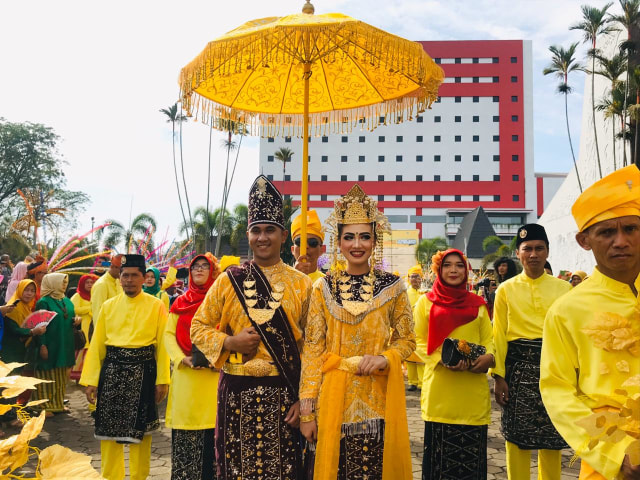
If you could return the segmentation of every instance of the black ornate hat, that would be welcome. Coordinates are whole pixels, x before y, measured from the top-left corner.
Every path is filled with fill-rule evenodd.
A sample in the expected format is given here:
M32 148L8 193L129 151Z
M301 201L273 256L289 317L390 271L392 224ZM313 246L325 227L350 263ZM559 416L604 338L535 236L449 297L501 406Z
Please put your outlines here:
M517 232L516 241L516 248L518 248L521 243L525 241L536 240L543 240L549 248L549 243L547 235L544 227L538 224L526 224L519 228Z
M135 267L140 268L146 270L146 264L144 255L134 254L127 254L122 256L121 264L122 268L129 267Z
M266 176L260 175L255 180L250 190L248 204L248 228L255 224L265 223L278 226L284 230L283 198L282 195Z

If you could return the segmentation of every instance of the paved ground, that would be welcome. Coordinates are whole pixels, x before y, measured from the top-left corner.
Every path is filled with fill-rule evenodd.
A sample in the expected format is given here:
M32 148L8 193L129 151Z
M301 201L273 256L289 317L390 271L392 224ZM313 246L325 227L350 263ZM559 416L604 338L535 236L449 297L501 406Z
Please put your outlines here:
M59 443L76 451L90 455L93 459L93 465L99 471L100 465L99 442L93 438L93 422L87 410L85 397L81 388L70 384L67 393L71 413L58 415L46 421L43 431L38 439L31 444L42 449L51 444ZM414 472L414 479L420 479L424 424L420 417L419 392L407 392L407 408ZM493 422L489 429L488 452L488 479L506 479L504 442L499 430L499 411L495 405L492 414ZM169 430L163 429L153 435L152 448L151 471L150 479L169 479L171 462L170 457L171 438ZM573 479L578 477L577 463L574 467L568 467L572 452L566 451L563 456L563 479ZM531 479L537 479L537 470L533 467L531 473Z

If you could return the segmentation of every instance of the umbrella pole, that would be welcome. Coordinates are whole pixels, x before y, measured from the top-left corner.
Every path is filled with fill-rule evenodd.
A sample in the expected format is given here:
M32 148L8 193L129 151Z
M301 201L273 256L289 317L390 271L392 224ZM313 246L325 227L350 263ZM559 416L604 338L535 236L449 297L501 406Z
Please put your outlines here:
M309 133L309 81L311 74L311 63L304 63L304 71L303 75L304 81L304 102L303 125L304 134L303 135L302 181L301 186L301 231L300 254L305 256L307 252L307 221L308 199L308 155Z

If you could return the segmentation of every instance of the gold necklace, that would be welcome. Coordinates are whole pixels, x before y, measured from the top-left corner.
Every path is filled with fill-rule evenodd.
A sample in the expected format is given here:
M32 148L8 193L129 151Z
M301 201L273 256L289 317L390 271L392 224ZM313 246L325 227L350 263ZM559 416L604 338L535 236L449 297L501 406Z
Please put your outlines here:
M260 325L265 323L272 319L276 310L280 307L284 292L285 286L281 281L272 285L272 290L267 298L258 295L256 287L256 281L252 271L252 266L249 264L249 273L243 283L243 294L250 318ZM267 308L254 308L259 299L266 300Z
M354 299L354 286L353 277L346 272L342 272L338 279L337 284L343 308L354 316L358 316L368 310L372 302L375 277L371 271L364 276L361 284L357 289L360 299Z

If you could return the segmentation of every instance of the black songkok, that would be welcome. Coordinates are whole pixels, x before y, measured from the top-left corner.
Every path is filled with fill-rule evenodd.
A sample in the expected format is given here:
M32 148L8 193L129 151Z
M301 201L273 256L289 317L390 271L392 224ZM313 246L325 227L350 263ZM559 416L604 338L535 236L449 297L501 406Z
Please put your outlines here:
M519 228L517 233L516 240L516 248L518 248L522 242L526 241L535 240L543 240L548 248L549 247L549 243L547 235L545 230L543 226L536 224L526 224Z
M146 271L146 267L145 258L143 255L135 254L127 254L122 256L121 264L122 268L129 267L135 267L140 268Z
M283 196L274 185L264 175L260 175L255 180L250 190L248 204L248 228L255 224L272 224L284 229Z

